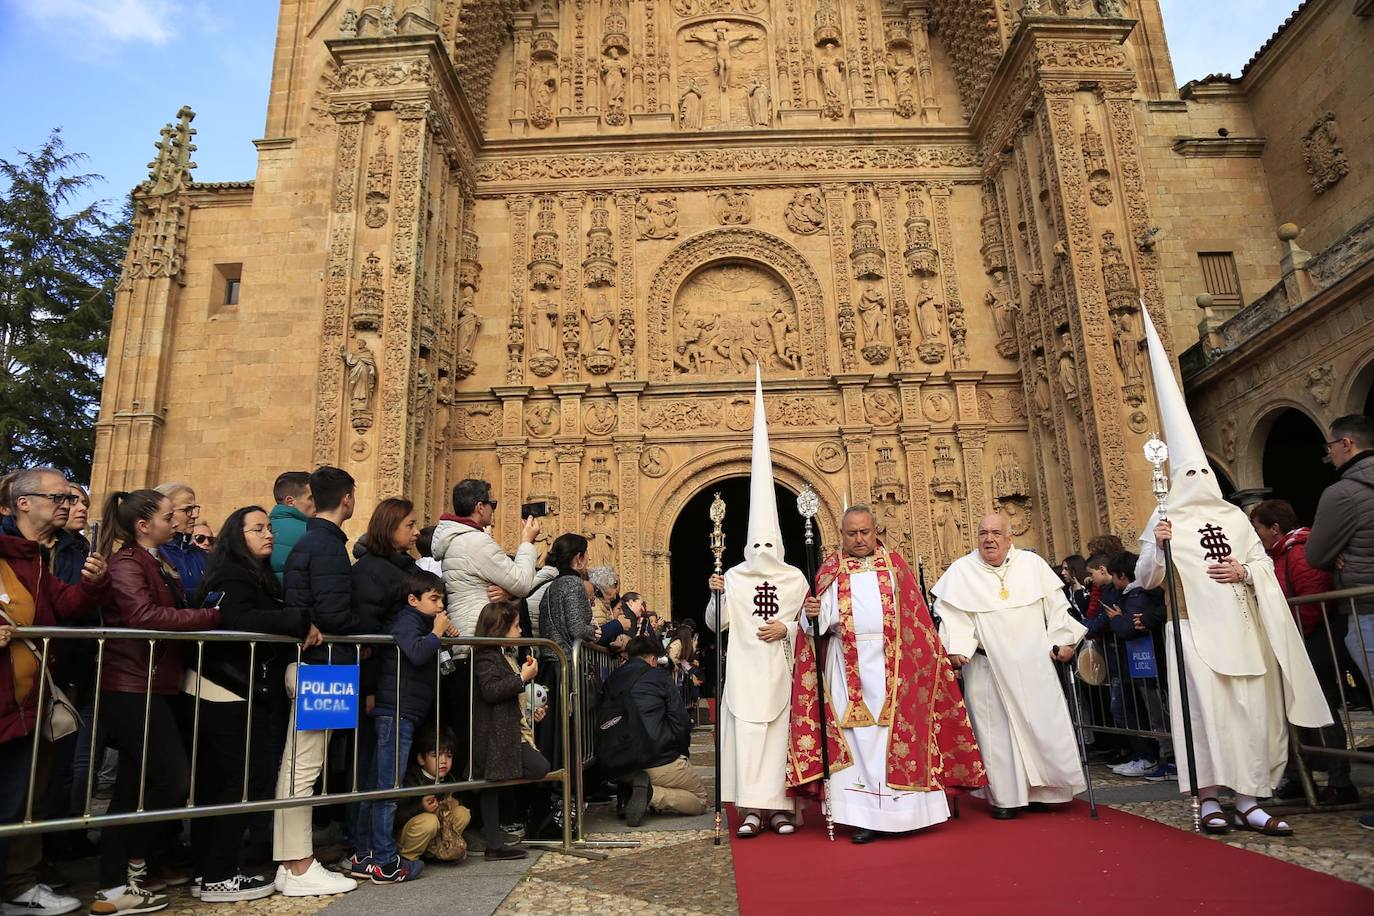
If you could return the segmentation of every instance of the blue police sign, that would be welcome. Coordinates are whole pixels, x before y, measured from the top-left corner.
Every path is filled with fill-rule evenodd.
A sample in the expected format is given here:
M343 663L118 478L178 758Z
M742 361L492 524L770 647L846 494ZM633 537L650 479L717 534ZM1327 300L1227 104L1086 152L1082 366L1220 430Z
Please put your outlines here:
M297 731L335 729L355 729L358 723L360 668L356 665L301 665L297 667L296 725Z
M1158 678L1158 672L1152 636L1147 635L1126 641L1126 647L1128 659L1129 676L1136 679L1147 678Z

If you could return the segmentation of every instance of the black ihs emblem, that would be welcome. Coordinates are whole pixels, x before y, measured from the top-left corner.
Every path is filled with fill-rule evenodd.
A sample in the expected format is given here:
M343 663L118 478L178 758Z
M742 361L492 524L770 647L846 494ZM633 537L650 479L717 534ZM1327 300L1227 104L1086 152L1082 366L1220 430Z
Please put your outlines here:
M1208 522L1204 527L1199 529L1200 539L1200 546L1204 549L1206 559L1215 562L1220 562L1231 556L1232 552L1224 530Z
M756 587L753 601L755 609L754 616L758 616L769 622L779 611L777 588L769 583L765 582Z

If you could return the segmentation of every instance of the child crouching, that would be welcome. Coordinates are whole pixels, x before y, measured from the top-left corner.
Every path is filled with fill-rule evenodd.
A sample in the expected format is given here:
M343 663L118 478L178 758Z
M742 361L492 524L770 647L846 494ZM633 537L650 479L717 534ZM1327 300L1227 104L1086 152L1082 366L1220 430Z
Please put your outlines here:
M461 862L466 858L467 846L463 834L471 820L471 812L450 793L407 797L398 802L395 821L401 825L398 846L401 860L413 861L425 858L443 862ZM434 723L428 723L418 734L413 746L416 751L403 779L403 785L409 788L448 781L457 745L456 735L448 726L436 731Z

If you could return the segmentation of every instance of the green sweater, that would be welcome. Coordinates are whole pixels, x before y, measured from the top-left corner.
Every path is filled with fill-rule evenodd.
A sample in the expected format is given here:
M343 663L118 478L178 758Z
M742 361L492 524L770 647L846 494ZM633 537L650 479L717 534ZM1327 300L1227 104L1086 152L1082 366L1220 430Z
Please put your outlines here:
M270 566L281 584L287 558L297 542L305 532L307 517L295 507L278 504L271 510L270 521L274 542Z

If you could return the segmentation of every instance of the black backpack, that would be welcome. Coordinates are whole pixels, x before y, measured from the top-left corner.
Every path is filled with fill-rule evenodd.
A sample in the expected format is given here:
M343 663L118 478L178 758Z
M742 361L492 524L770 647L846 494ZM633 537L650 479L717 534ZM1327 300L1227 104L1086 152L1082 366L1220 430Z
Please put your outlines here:
M596 709L594 744L597 761L607 776L613 777L652 766L655 753L632 696L632 690L639 680L652 669L646 666L618 692L605 691Z

